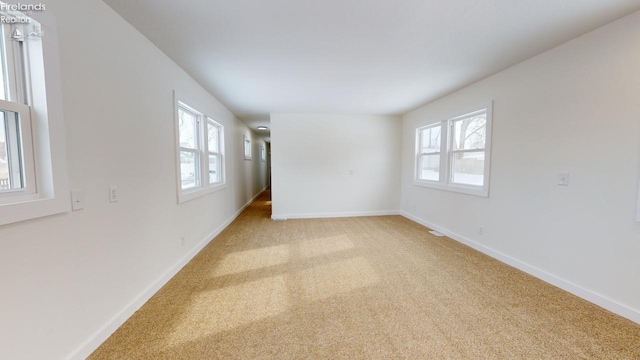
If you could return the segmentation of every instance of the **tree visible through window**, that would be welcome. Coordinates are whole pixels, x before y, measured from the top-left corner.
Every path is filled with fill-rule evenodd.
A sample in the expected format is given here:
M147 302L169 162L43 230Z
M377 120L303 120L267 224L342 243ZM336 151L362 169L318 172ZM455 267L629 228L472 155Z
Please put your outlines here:
M452 123L451 173L451 182L457 184L465 184L469 185L482 186L484 182L485 150L487 117L486 110L481 112L470 114L463 118L450 121Z
M223 126L185 103L177 100L177 114L179 189L179 200L184 201L196 197L200 193L216 189L216 185L224 185Z
M490 105L485 108L440 122L416 129L417 150L416 155L416 178L417 184L421 185L486 196L488 195L489 161L489 155L491 107Z

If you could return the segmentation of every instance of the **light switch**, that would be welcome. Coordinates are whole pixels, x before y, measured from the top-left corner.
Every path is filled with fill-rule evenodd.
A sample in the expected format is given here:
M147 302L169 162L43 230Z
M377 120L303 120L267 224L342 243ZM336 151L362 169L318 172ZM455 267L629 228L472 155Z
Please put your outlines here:
M109 201L110 203L117 202L118 200L118 190L117 186L110 186L109 189Z
M72 210L75 211L84 209L84 191L80 190L73 190L71 192Z
M558 175L558 185L564 186L568 186L569 184L569 180L570 176L569 172L559 172Z

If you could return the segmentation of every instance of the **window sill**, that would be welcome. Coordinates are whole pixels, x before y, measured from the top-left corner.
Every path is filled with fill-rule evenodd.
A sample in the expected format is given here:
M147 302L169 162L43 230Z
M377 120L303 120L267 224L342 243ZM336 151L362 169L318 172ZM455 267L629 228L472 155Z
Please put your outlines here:
M71 210L70 201L68 201L66 197L57 197L55 198L42 198L34 200L10 203L0 205L0 225L4 225L48 216L68 212Z
M184 191L179 189L178 196L178 204L183 203L195 199L226 188L226 183L222 183L213 185L203 188L190 189Z
M488 190L488 186L483 187L471 186L458 185L450 184L443 184L438 182L423 180L414 180L413 183L414 186L418 186L453 192L483 197L489 197Z

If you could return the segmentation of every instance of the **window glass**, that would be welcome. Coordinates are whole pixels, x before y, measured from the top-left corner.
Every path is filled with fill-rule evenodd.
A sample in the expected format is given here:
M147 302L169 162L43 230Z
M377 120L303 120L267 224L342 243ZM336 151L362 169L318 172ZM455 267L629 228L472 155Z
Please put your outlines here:
M6 55L4 40L5 36L4 32L7 27L3 26L0 29L0 99L5 100L9 100L7 95L8 93L7 75L6 58L5 53Z
M419 178L425 180L438 181L440 177L440 154L436 155L421 155L420 159L419 170Z
M482 113L477 115L470 117L453 121L453 127L452 140L453 138L452 150L485 149L486 127L486 113Z
M485 155L484 151L479 151L475 152L471 152L455 153L452 158L452 183L480 186L483 186L484 182L484 177Z
M196 143L197 136L196 117L197 115L192 113L184 108L180 107L178 112L179 114L179 125L180 143L180 147L186 148L197 149Z
M417 185L488 197L488 186L490 167L490 136L492 103L485 108L455 117L435 124L422 127L416 129L416 135L417 147L415 176Z
M195 187L199 185L199 179L198 154L194 152L182 151L180 153L180 163L181 181L181 185L182 189L187 189Z
M0 116L0 190L13 190L25 188L25 170L23 162L23 147L21 142L20 129L20 121L19 114L15 112L7 110L1 110Z
M208 124L208 151L211 152L219 152L219 127L213 123L209 121Z
M66 157L63 144L64 122L60 109L61 102L56 44L57 32L55 25L49 16L38 16L48 29L45 37L40 22L30 17L29 12L23 13L7 10L6 3L0 1L0 14L3 20L0 26L0 225L69 211L68 188L68 177L66 171Z
M0 121L0 191L10 189L9 178L9 167L8 158L7 143L5 125L4 116L1 116Z
M221 176L220 165L219 156L217 155L209 155L209 183L211 184L216 183L221 181Z
M196 109L176 99L177 107L176 119L177 125L177 134L176 138L179 158L177 166L179 174L178 203L184 202L223 188L224 180L223 126L200 112Z
M440 125L428 128L421 130L421 146L420 153L435 152L440 152L441 148L441 126Z
M251 143L250 139L245 136L244 139L244 155L245 159L251 159Z

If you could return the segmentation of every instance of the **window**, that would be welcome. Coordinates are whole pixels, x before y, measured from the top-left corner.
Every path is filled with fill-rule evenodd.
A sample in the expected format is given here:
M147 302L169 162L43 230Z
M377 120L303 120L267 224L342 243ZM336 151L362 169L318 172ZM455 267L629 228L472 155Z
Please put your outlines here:
M261 147L261 161L265 162L266 160L266 149L264 144L262 144Z
M223 126L185 103L176 100L177 104L177 135L179 188L178 195L179 202L183 202L216 190L224 186Z
M31 198L27 195L36 194L35 167L35 160L33 154L31 123L31 99L28 92L29 62L26 51L28 47L21 35L24 31L31 31L21 26L12 27L7 24L3 24L1 29L0 44L0 183L0 194L5 201L25 200ZM3 16L19 16L21 15L2 12Z
M178 108L179 138L179 146L181 189L184 190L198 187L201 185L200 166L201 153L200 149L201 145L199 140L200 134L200 119L202 115L188 107L184 104L180 103Z
M424 180L440 181L440 166L441 144L442 128L440 124L429 126L419 130L419 148L420 146L418 162L418 178Z
M418 128L416 132L416 184L424 186L483 196L488 196L491 123L491 115L492 107L490 104L481 109L448 119L444 121Z
M251 160L252 156L251 147L251 141L245 134L244 136L244 156L245 160Z
M222 126L211 119L207 118L208 148L208 158L209 166L208 170L209 174L209 184L216 184L222 182L222 158L220 144L220 140L222 132Z
M64 145L64 126L61 108L60 84L57 51L57 33L53 19L38 6L29 9L29 16L16 11L11 11L0 1L0 15L4 19L0 25L0 225L69 211L70 206L66 168L66 155Z

